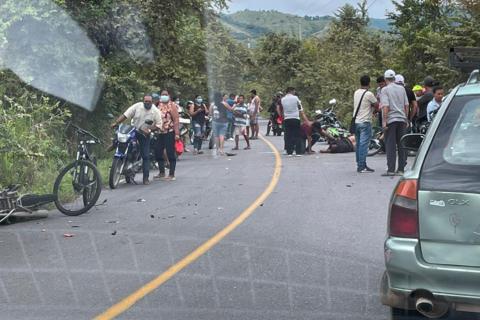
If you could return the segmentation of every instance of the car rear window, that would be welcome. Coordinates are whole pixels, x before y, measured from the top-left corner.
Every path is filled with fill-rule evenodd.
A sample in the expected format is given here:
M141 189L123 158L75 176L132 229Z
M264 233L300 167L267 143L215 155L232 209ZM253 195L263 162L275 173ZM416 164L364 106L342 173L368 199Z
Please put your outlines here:
M436 132L423 165L420 180L420 188L423 190L480 193L480 95L473 96L461 96L453 99Z

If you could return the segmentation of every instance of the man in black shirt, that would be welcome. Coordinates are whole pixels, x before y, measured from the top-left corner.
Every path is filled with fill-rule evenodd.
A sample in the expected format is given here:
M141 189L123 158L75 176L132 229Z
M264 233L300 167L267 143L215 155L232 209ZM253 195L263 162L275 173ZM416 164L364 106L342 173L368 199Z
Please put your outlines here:
M424 83L423 82L425 92L423 96L418 100L418 108L419 110L416 122L417 127L419 127L422 123L427 121L427 108L428 104L432 101L434 97L433 92L433 88L435 85L435 80L431 77L429 76L425 78Z

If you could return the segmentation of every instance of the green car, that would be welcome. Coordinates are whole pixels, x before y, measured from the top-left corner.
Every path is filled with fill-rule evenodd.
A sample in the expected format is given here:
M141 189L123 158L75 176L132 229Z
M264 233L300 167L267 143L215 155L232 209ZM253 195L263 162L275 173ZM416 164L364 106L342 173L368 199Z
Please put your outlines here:
M412 168L399 182L392 196L389 212L388 233L385 243L385 258L386 270L382 279L381 290L381 300L384 305L391 307L393 319L415 319L422 318L459 319L459 314L467 315L467 319L477 319L476 313L480 313L480 72L474 70L467 83L457 87L448 95L425 136L418 134L407 135L402 140L402 144L405 149L418 151L417 156Z

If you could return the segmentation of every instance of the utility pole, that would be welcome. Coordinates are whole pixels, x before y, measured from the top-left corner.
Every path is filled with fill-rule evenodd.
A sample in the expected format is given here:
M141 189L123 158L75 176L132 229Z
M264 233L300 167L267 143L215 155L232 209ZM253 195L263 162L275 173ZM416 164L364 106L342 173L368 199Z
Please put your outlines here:
M302 32L302 26L300 21L299 24L299 39L301 42L303 37Z

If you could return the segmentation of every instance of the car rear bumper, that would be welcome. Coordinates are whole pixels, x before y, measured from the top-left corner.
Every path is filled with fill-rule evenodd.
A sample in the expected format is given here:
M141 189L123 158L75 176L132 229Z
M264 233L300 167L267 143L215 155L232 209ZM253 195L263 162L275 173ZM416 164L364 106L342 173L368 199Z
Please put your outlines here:
M432 294L434 298L447 303L455 310L471 312L480 312L480 268L436 265L426 263L422 257L419 241L415 239L388 238L385 243L385 255L386 271L382 280L381 291L382 303L392 307L413 310L415 305L413 295L418 292L426 291Z

